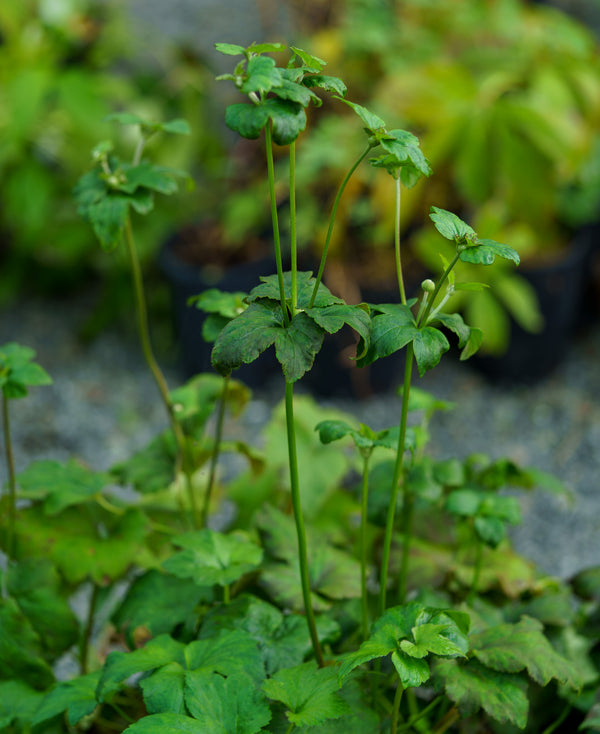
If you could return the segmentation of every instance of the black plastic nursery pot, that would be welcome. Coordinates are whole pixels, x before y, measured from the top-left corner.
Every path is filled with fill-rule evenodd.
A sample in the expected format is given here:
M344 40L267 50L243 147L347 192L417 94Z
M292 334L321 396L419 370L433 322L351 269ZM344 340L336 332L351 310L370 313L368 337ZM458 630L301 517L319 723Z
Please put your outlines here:
M585 315L583 311L591 281L591 266L598 235L596 228L585 228L579 232L565 254L555 261L537 266L524 264L519 269L519 273L535 288L544 322L542 330L537 333L527 332L512 319L510 343L505 354L498 356L476 355L470 362L493 381L531 384L549 375L560 363Z

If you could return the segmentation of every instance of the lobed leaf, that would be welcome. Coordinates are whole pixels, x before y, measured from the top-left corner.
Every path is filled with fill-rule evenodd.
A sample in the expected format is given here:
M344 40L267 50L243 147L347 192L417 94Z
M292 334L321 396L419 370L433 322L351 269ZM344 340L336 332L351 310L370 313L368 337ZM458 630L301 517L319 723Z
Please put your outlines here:
M220 585L225 586L237 580L242 576L258 567L262 559L262 549L240 534L227 535L205 528L205 529L176 536L172 540L173 544L184 549L170 557L162 564L165 570L180 578L189 578L200 586Z
M540 622L531 618L525 617L517 624L505 624L492 627L471 637L472 653L482 664L499 672L516 673L525 670L539 685L544 686L553 678L562 684L576 689L580 687L580 678L578 672L570 662L557 653L543 633L543 627Z
M470 716L482 709L492 718L501 723L511 723L521 729L526 727L529 706L526 691L526 683L520 676L494 671L482 665L475 660L470 660L465 663L451 659L441 659L436 662L434 670L436 688L444 690L446 694L458 707L462 716Z
M339 684L336 670L332 667L317 668L316 662L312 661L295 667L280 670L271 678L263 682L262 689L268 698L282 702L286 708L286 715L289 721L297 726L316 726L330 719L339 718L349 711L348 705L338 694Z
M447 239L452 240L458 243L472 242L476 235L475 231L459 217L453 213L432 205L429 215L439 233ZM461 260L463 254L461 252Z
M93 713L98 704L95 693L100 675L99 670L89 674L79 676L67 681L59 682L55 688L45 695L32 720L33 726L66 712L68 721L71 726L75 726L85 717Z
M318 74L313 74L303 78L302 82L306 87L313 88L319 88L328 92L332 92L340 98L346 97L347 89L345 83L340 79L336 77Z
M14 342L10 342L0 346L0 387L4 396L9 399L25 397L28 393L27 387L51 384L52 380L42 367L32 361L36 354L34 350Z
M387 312L379 314L372 319L370 341L366 353L357 360L357 366L362 367L368 365L380 358L389 356L413 341L418 331L414 317L409 307L399 304L390 304L387 308Z

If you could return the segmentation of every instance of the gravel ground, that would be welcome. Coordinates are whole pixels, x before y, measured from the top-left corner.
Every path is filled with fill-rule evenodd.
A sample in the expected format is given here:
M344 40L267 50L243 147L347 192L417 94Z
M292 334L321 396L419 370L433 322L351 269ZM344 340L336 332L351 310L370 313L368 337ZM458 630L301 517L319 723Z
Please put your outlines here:
M523 497L524 523L514 533L515 546L534 560L547 572L564 578L584 567L600 563L600 495L597 487L600 468L600 323L580 335L564 361L552 376L532 387L511 387L492 385L474 370L449 358L417 383L440 397L460 404L452 414L441 414L432 426L432 453L442 458L482 451L494 457L507 456L525 466L532 465L555 474L575 493L575 505L547 493L533 492ZM126 338L121 330L108 331L88 346L77 340L77 328L87 316L88 302L84 301L26 302L5 309L0 315L0 344L13 340L36 349L37 359L53 377L53 386L33 388L29 396L10 405L17 472L24 469L31 460L46 458L64 460L73 455L99 471L124 458L166 426L163 411L134 340ZM338 407L377 429L397 423L398 402L389 394L358 402L347 400L321 400L324 405ZM227 425L226 430L255 435L275 400L272 389L263 394L257 393L245 412L241 424ZM172 388L183 381L174 358L164 354L167 378ZM0 477L5 480L4 465Z

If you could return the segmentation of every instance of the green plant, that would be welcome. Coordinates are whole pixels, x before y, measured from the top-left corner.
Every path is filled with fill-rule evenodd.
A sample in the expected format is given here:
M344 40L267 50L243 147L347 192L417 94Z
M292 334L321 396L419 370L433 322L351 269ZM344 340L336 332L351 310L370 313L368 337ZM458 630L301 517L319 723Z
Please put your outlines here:
M439 245L423 222L423 212L433 203L467 217L474 227L502 241L513 242L525 264L548 263L563 257L578 226L598 219L591 157L597 142L600 94L598 42L587 28L560 11L545 4L506 0L490 4L477 0L465 6L451 0L435 4L418 1L383 3L372 0L352 0L331 26L314 39L315 49L324 48L363 102L418 132L437 176L422 182L405 197L403 225L410 237L410 252L431 271L440 273ZM484 329L483 350L496 355L505 351L510 337L510 317L531 333L542 329L543 320L532 285L513 268L500 266L477 276L494 286L472 297L459 297L455 306L469 322ZM358 279L352 268L356 238L375 260L389 237L394 201L383 180L362 174L340 224L338 254L350 278ZM320 159L307 153L307 175L318 171L326 181L329 174L319 171ZM335 124L323 124L316 138L329 139L337 133ZM367 196L369 207L359 204ZM333 153L328 162L337 165ZM365 281L359 270L358 282Z
M93 473L76 463L38 462L11 480L8 504L17 510L0 523L0 543L8 559L0 602L0 729L9 732L129 731L252 734L256 732L414 732L559 731L560 725L598 731L598 619L600 600L598 568L584 571L569 585L544 577L512 550L505 529L520 520L519 504L506 488L565 490L543 471L480 455L434 462L427 454L428 427L436 412L454 407L413 386L413 366L421 375L436 366L450 345L442 329L455 333L465 359L477 350L482 334L446 308L456 290L477 291L478 284L459 280L461 264L489 267L498 257L519 262L512 247L481 237L453 213L433 206L430 216L439 235L453 244L454 252L437 281L424 280L418 299L406 298L399 235L400 191L431 171L414 135L388 127L381 118L348 99L342 81L323 74L324 61L292 46L286 66L277 66L272 56L287 50L282 44L218 45L220 52L242 58L227 78L250 100L227 108L229 126L251 139L264 136L277 269L240 301L240 294L205 293L197 300L210 314L203 336L214 340L213 361L219 375L200 375L171 393L164 388L141 321L142 344L170 416L170 427L135 456L105 473ZM346 305L310 273L297 271L295 256L294 146L305 125L305 107L322 102L314 90L333 91L333 104L350 105L368 138L339 189L332 217L355 168L371 153L370 164L389 173L397 204L393 239L400 303ZM293 385L308 372L325 336L348 324L358 332L357 362L363 366L404 348L406 366L397 426L381 432L294 395ZM105 244L117 245L124 236L137 278L130 214L148 212L154 191L173 191L176 172L144 162L140 151L149 132L185 131L181 121L161 124L122 114L118 121L141 127L141 142L132 164L121 162L104 144L96 149L96 166L78 185L79 206ZM272 345L282 366L285 395L266 426L261 450L223 437L223 410L242 408L249 394L230 374ZM290 174L291 272L283 272L272 156L273 142L289 148ZM26 367L31 353L11 345L0 351L4 391L48 380L39 368ZM244 455L249 467L225 483L218 477L216 457L228 452ZM80 675L56 681L53 663L78 642ZM203 492L207 527L191 527L187 516L193 492ZM209 509L222 497L233 503L237 512L218 530ZM85 615L76 620L66 600L82 589L89 591ZM100 618L110 618L109 639L93 634ZM217 422L214 441L205 434L211 415ZM135 488L125 495L114 491L114 483ZM324 262L334 224L332 219L323 250Z

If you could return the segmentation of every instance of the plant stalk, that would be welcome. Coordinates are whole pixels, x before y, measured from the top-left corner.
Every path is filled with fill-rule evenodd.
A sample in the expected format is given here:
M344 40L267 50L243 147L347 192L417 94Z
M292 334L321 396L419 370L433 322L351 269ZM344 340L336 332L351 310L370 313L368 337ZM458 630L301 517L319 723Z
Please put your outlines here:
M181 425L177 419L169 394L167 383L154 355L151 344L149 329L147 307L140 265L135 244L130 218L128 216L125 227L125 240L128 252L134 287L140 341L145 360L153 376L169 418L177 446L177 459L176 472L183 470L186 478L186 483L191 509L193 523L197 528L199 524L198 510L192 484L191 475L186 458L185 437Z
M10 560L14 558L15 552L16 520L16 504L17 492L16 479L9 413L9 400L3 392L2 399L3 426L5 441L5 450L8 474L9 496L7 535L6 553Z
M283 273L283 267L281 246L275 190L275 182L273 156L272 134L271 129L272 124L270 121L265 127L265 143L267 163L269 191L275 256L281 303L283 315L284 325L288 325L290 320L286 304L286 300Z
M395 179L395 258L397 278L399 286L401 301L402 305L406 305L406 296L402 269L401 254L401 235L400 231L401 217L401 184L399 174Z
M365 454L363 458L363 471L361 495L361 518L360 535L361 557L361 583L363 640L366 640L369 634L369 623L367 581L367 529L368 507L369 475L370 451L369 454Z
M330 216L329 223L318 272L308 308L313 308L322 278L325 266L338 208L341 197L350 179L355 171L374 146L369 144L365 151L361 154L351 167L340 185L335 197Z
M292 142L289 147L289 188L290 232L290 248L291 270L291 296L292 302L291 315L292 319L295 314L297 306L297 238L296 215L296 193L295 170L295 142Z
M200 517L200 525L202 528L206 527L211 497L215 481L218 462L223 432L224 419L228 390L230 382L230 376L228 375L223 378L223 383L222 392L219 401L215 434L215 444L212 453L208 480L202 509Z
M386 607L386 595L389 567L389 563L398 492L403 470L410 390L414 353L413 342L407 344L406 355L400 427L396 456L393 474L391 492L387 516L382 559L380 582L380 601L379 608L380 614L384 614ZM403 558L401 568L405 575L400 580L400 589L406 589L406 571L408 558L410 551L410 537L405 534L403 544ZM408 494L405 483L403 485L403 496L404 502L403 507L405 511L408 504ZM400 599L404 599L403 592Z
M398 680L394 701L392 713L390 729L390 734L397 734L399 718L399 711L403 693L404 689L401 681Z
M294 417L293 390L293 383L286 381L285 392L286 419L292 503L296 528L298 545L298 555L303 599L309 632L315 657L320 668L324 666L324 660L318 636L314 612L312 604L309 573L306 534L302 511L300 493Z
M419 325L426 325L435 301L443 284L458 261L460 257L460 252L457 252L438 281L425 309L419 322Z

